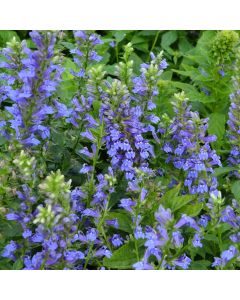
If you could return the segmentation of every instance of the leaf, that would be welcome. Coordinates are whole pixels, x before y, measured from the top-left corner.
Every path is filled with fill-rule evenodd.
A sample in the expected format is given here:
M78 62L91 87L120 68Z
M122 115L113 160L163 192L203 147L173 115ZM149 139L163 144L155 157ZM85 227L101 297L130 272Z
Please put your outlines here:
M190 268L188 269L195 270L205 270L209 269L206 267L209 267L211 264L211 262L206 260L200 260L192 262Z
M185 206L190 202L191 202L197 197L194 195L182 195L184 196L180 196L173 198L171 202L170 203L170 207L169 207L173 212L176 211Z
M15 270L21 270L23 267L23 260L22 259L18 259L14 262L13 267L12 269Z
M115 251L114 251L112 256L109 258L104 258L103 261L103 265L108 268L113 269L119 269L121 270L132 269L132 265L137 262L137 256L135 251L135 247L134 242L130 241ZM138 239L137 244L140 257L142 257L144 251L144 247L140 247L142 246L142 242Z
M134 68L134 72L138 72L139 71L139 67L142 63L143 62L142 59L137 55L138 54L132 53L130 57L131 61L132 59L134 63L133 68Z
M207 30L203 32L197 43L197 47L199 50L200 51L199 47L200 48L204 48L210 45L211 43L211 42L215 36L216 35L216 31L211 30Z
M167 32L162 35L161 45L163 49L167 50L169 47L171 45L177 40L178 36L177 31L172 30Z
M170 70L166 71L161 74L161 80L171 80L172 78L173 72Z
M233 182L231 186L231 190L234 196L237 200L240 200L240 180Z
M193 47L185 37L183 40L182 38L179 42L178 46L180 51L184 54L189 51Z
M117 219L118 221L119 227L117 228L125 232L132 233L132 226L131 228L132 221L130 215L127 214L123 212L109 212L107 218L111 220L113 219Z
M70 103L70 102L77 91L77 86L76 81L72 80L66 80L61 82L57 90L57 95L66 103Z
M6 43L10 41L15 37L18 42L20 40L16 32L15 31L7 30L0 30L0 44L4 46L5 46Z
M226 123L225 115L220 113L212 113L209 117L208 130L209 134L213 134L216 135L219 140L221 140L225 132L225 121Z
M229 172L237 170L237 168L235 167L219 167L221 168L216 168L214 171L214 176L217 176L215 177L220 176L226 174L230 173Z
M12 221L0 220L0 232L4 233L4 236L6 237L13 238L11 237L21 236L22 232L21 226L15 222Z
M192 204L186 205L179 210L179 211L181 214L185 214L192 217L197 216L199 214L203 207L203 204L201 203L195 203L197 204Z
M160 202L164 207L169 208L170 208L172 199L175 198L178 194L180 190L181 185L179 183L177 186L170 190L165 193L160 200Z
M117 32L113 32L115 33L113 34L115 38L117 43L121 42L125 37L127 32L128 31L115 31Z
M64 72L62 74L62 79L65 80L69 80L74 78L74 76L69 72L72 70L76 72L77 72L77 68L76 65L71 59L67 58L66 58L63 65L64 68Z

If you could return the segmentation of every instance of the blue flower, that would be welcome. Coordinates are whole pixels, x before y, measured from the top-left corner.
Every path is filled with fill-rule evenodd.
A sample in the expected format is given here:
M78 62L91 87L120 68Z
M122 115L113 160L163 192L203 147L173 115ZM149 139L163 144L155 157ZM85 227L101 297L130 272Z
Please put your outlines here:
M123 244L123 240L121 236L118 234L114 234L111 238L110 240L114 247L118 247L122 245Z
M184 269L188 269L191 262L191 259L190 258L185 255L187 254L184 254L177 259L173 261L173 264L176 266L178 266Z
M174 246L178 248L182 247L184 240L183 236L182 236L181 232L178 231L174 231L172 234L172 242Z
M85 258L84 253L80 252L82 251L70 250L68 250L64 252L64 258L65 258L67 262L74 263L78 260L81 260Z
M202 247L203 246L201 242L201 237L197 232L194 236L193 240L192 241L193 246L196 247Z
M17 243L13 241L9 241L11 242L5 246L3 251L1 255L3 257L8 258L12 260L15 260L15 256L14 254L19 247Z
M131 212L132 212L132 206L133 208L136 204L135 201L131 200L133 199L128 198L124 198L120 200L119 208L120 207L121 207L125 209L126 211Z

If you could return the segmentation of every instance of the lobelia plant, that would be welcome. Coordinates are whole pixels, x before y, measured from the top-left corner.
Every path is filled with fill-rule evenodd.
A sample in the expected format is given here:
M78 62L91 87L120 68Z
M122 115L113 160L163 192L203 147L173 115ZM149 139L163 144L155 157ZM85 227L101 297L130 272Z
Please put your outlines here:
M30 40L20 42L14 39L1 51L0 64L0 229L0 269L55 270L118 269L154 270L191 269L238 269L240 265L240 219L238 181L231 182L230 187L222 184L222 174L228 174L227 180L231 181L234 174L238 176L239 155L238 76L238 60L234 61L235 69L229 68L235 59L237 38L235 32L218 32L208 52L217 75L225 80L231 70L234 74L235 91L232 95L228 121L231 150L229 158L225 161L225 152L221 152L212 129L212 115L205 119L206 111L197 112L195 96L187 91L175 94L173 102L168 99L168 110L162 103L162 83L170 84L168 64L161 50L154 48L160 32L150 51L144 56L150 61L144 62L136 59L139 47L134 40L121 48L121 38L115 33L106 36L101 32L88 31L46 32L33 31L29 33ZM206 82L200 78L198 84L203 86ZM114 41L109 40L108 36L114 36ZM110 65L116 58L116 64Z

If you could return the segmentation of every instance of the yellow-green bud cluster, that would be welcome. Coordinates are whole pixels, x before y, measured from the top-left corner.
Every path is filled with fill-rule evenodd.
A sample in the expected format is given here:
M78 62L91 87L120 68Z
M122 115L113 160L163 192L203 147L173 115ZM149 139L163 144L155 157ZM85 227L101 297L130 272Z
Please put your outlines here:
M23 150L22 149L18 158L14 159L13 163L17 166L20 172L24 177L26 179L30 179L34 171L36 164L36 159L33 157L30 158L28 154Z
M227 30L222 30L224 31L219 31L214 39L211 47L211 51L213 58L217 60L217 64L222 64L225 62L223 61L228 61L235 57L236 46L239 41L239 37L237 33L235 31Z
M52 171L39 186L39 187L43 192L47 194L47 196L51 198L52 199L57 199L63 197L61 196L65 197L70 194L71 180L70 180L67 182L65 182L64 177L65 176L61 174L60 170L58 170L55 172Z
M107 174L105 174L105 178L108 182L110 187L114 186L116 183L116 178Z
M39 206L38 208L39 212L37 216L36 217L33 222L35 224L39 224L37 223L43 224L47 226L51 226L53 223L55 218L55 214L52 209L52 207L49 203L46 207Z

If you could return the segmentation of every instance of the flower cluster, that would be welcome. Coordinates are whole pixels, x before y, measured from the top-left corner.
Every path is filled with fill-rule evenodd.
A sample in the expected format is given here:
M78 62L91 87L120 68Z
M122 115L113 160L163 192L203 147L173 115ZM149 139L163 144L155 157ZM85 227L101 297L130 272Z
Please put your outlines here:
M161 269L175 269L177 266L183 269L187 269L191 263L191 259L181 250L184 244L184 238L181 229L185 226L191 228L193 232L192 243L194 247L202 247L201 241L200 228L199 226L193 218L183 214L179 220L175 224L174 218L170 209L165 209L161 204L159 208L155 214L155 218L157 223L155 228L147 226L144 233L140 236L146 240L144 244L146 248L142 261L136 263L132 266L136 269L154 269L154 267ZM174 248L175 254L173 251Z
M208 125L208 119L200 119L199 114L191 111L191 106L188 105L184 94L175 95L177 101L173 102L175 115L176 115L169 128L168 140L163 144L163 151L168 154L166 161L168 163L172 163L176 169L184 171L184 185L188 190L190 194L196 194L217 193L217 181L216 177L212 176L214 166L221 166L220 158L216 153L216 151L211 149L210 143L216 140L216 136L207 135L206 132Z
M237 75L233 77L233 81L234 91L230 96L230 100L231 102L228 115L229 115L229 119L227 123L229 128L228 133L229 140L231 144L231 149L229 158L229 162L231 166L235 166L238 168L240 164L240 123L239 125L240 119L240 96L239 79L238 75ZM239 58L238 58L235 65L236 73L238 72L239 68ZM240 177L239 171L236 170L234 173L237 177Z
M50 128L46 125L48 117L54 113L55 107L49 100L53 95L61 78L61 74L63 69L59 61L54 52L54 46L56 42L56 34L49 32L40 33L36 31L29 33L37 50L30 49L24 40L21 44L14 40L10 43L8 48L3 49L2 53L7 60L1 63L0 68L5 70L1 77L6 83L1 92L2 100L10 99L14 105L5 107L10 115L8 121L10 128L14 130L14 134L6 130L5 135L7 137L13 135L16 139L21 141L24 146L35 146L40 144L40 140L48 139L50 135ZM55 101L56 106L59 102Z
M121 84L121 82L116 80L110 85L106 92L106 97L102 105L101 109L106 128L106 138L105 136L107 152L111 159L111 164L114 169L118 168L125 173L126 179L132 181L135 177L134 167L137 167L145 171L152 172L148 167L148 159L154 156L153 146L143 137L143 133L145 133L145 126L140 120L142 113L142 109L138 106L131 106L131 99L125 85Z

